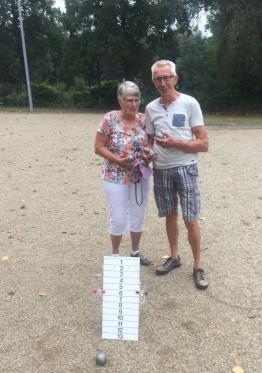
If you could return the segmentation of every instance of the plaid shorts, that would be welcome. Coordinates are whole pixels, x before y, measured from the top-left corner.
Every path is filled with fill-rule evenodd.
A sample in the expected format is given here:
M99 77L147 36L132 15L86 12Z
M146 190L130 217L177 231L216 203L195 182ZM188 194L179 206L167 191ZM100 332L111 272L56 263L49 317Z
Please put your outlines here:
M192 165L180 166L168 169L154 169L154 194L159 216L162 217L170 215L178 212L178 195L179 197L180 203L184 220L197 220L200 213L200 192L198 178L198 168L197 164L190 164Z

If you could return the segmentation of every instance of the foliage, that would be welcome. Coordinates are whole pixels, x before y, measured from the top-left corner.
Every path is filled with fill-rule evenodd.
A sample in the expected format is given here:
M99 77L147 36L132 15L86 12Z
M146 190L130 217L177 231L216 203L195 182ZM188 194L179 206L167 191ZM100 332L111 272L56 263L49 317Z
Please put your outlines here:
M117 87L119 83L118 81L102 81L100 86L84 87L82 85L81 89L76 90L74 89L70 91L71 96L72 94L73 101L76 107L97 108L102 108L100 107L107 108L114 107L117 105L116 94Z
M66 107L89 108L108 108L117 106L116 93L117 87L119 83L118 81L102 81L99 87L97 86L89 87L77 84L76 87L66 91L64 85L59 85L53 86L46 82L38 83L32 83L32 95L34 99L34 105L37 107ZM5 95L3 102L6 106L25 106L26 104L27 96L24 90L17 93L14 92L8 95Z
M225 0L215 0L210 3L208 2L210 13L210 24L213 35L212 40L213 51L215 59L213 59L217 91L220 97L220 107L223 109L235 109L239 108L241 111L261 107L262 92L261 88L262 84L262 72L261 68L262 52L261 38L262 36L262 4L260 0L251 0L247 2L236 0L232 0L229 2Z
M34 102L36 106L61 106L62 103L64 98L63 91L59 89L60 88L56 86L52 86L45 82L41 83L33 83L32 86L32 95L34 98Z
M90 90L88 89L84 89L86 90L77 91L79 90L71 90L70 93L71 96L75 107L80 108L87 108L91 106L90 99Z
M127 79L136 81L142 89L143 95L142 107L157 94L151 83L150 65L157 59L166 58L175 61L180 76L179 89L197 97L205 110L239 110L244 111L261 108L262 71L260 66L262 58L262 0L252 0L248 2L236 0L159 0L65 0L67 12L63 13L54 7L54 0L21 0L22 11L34 105L48 106L109 107L116 104L116 89L118 82ZM23 92L25 83L23 57L17 5L17 0L0 0L0 95L5 98L4 103L24 104ZM208 21L212 35L208 38L192 29L190 22L200 9L207 9L209 17Z
M181 35L179 39L179 46L180 54L177 60L177 69L179 77L178 89L192 95L198 99L202 104L203 109L208 110L212 110L216 109L216 81L214 77L214 54L212 50L212 44L210 39L202 38L201 34L199 33L192 35Z
M3 102L5 106L18 107L22 107L26 105L27 97L26 93L25 92L22 92L18 93L13 93L9 94L4 97Z

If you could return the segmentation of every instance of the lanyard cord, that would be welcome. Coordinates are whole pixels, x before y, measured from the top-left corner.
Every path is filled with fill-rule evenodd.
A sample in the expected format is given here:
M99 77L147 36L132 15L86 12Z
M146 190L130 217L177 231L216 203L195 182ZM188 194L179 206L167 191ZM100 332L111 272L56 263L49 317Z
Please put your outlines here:
M135 183L135 197L137 205L140 206L143 204L143 193L142 184L142 180L139 182L140 181L136 182ZM137 184L140 184L141 194L141 199L139 203L138 201L137 188Z

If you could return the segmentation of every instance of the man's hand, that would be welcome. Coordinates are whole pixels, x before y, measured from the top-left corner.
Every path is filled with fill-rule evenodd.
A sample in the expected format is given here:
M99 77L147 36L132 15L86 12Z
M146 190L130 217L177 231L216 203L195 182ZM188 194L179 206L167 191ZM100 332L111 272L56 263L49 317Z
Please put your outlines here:
M206 126L196 126L192 128L192 131L195 138L192 138L194 139L188 141L178 140L174 138L167 132L163 132L163 133L165 137L163 139L157 138L159 137L154 137L154 139L158 145L162 146L164 148L173 148L189 153L207 152L208 150L208 138L207 131L205 127Z
M164 136L163 138L155 137L154 138L155 142L159 145L160 145L164 148L169 148L176 147L176 144L177 140L172 137L168 132L162 132Z

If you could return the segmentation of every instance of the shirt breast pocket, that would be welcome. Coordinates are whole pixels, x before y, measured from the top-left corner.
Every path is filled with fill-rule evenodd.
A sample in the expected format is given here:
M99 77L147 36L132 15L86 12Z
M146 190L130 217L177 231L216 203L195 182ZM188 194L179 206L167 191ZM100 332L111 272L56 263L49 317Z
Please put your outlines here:
M186 119L185 114L173 114L172 126L173 125L175 127L185 127Z

